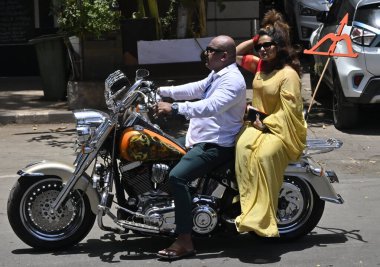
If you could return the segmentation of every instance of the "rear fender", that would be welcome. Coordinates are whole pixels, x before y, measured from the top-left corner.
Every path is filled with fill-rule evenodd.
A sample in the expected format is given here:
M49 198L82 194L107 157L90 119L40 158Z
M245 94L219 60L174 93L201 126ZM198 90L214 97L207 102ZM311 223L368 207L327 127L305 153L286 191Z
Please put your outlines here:
M317 194L322 200L327 201L338 204L342 204L344 202L341 196L337 194L335 190L332 186L329 178L321 170L322 174L318 174L303 166L299 163L295 163L293 164L289 164L285 172L285 176L294 176L307 181Z
M71 177L75 170L74 166L67 165L62 163L49 161L41 161L34 163L30 164L18 172L20 179L27 179L33 177L37 177L52 176L61 178L63 183L66 183ZM91 179L85 172L83 174L76 184L74 188L85 192L90 202L92 213L97 214L98 212L98 205L100 202L100 197L97 191L91 185Z

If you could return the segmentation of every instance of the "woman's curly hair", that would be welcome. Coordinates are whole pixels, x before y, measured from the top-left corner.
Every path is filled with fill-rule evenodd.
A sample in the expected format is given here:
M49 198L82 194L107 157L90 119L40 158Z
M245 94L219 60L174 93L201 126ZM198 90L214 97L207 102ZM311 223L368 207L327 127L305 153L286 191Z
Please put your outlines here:
M297 51L291 46L290 37L290 27L284 19L282 14L273 9L266 12L262 21L262 27L259 31L259 36L267 35L271 37L276 44L277 50L277 56L278 64L276 65L276 69L282 69L286 65L291 66L301 77L302 71L300 62L298 56L299 51Z

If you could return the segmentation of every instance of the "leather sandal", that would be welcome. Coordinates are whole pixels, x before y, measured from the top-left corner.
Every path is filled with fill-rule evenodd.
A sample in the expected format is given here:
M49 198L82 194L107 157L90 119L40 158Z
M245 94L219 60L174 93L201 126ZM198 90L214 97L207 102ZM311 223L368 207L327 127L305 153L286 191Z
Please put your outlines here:
M158 252L157 255L160 259L172 261L177 260L184 258L189 257L196 255L196 251L194 250L187 251L186 249L182 247L177 247L179 248L167 248L163 250Z

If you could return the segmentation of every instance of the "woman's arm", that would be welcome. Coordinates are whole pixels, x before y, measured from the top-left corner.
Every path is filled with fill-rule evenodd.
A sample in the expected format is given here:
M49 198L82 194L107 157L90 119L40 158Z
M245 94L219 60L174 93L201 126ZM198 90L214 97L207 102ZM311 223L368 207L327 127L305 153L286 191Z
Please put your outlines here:
M249 54L242 56L237 56L236 59L237 64L244 68L245 69L253 73L256 73L257 67L259 62L259 58L251 54L252 55Z
M254 47L254 46L258 41L260 37L257 33L252 39L247 40L239 44L236 49L236 52L238 56L242 56L248 54L252 54Z
M248 54L252 54L254 43L253 39L249 39L249 40L244 41L237 46L236 49L236 55L238 56L242 56Z
M236 55L237 53L236 59L236 63L245 69L253 73L255 73L259 59L258 57L253 55L253 48L255 43L257 42L258 37L256 34L256 36L239 44L236 48Z

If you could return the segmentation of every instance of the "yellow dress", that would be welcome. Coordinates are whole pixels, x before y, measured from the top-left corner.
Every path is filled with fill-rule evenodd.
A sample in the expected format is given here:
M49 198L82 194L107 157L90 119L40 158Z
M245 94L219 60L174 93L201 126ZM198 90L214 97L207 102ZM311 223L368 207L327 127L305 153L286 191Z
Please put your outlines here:
M303 103L301 95L301 81L296 71L287 66L280 70L275 70L268 74L257 72L253 82L253 106L270 115L262 121L269 129L271 133L264 133L247 124L243 128L238 138L236 149L236 163L235 167L240 196L242 214L235 219L236 227L239 232L255 231L259 236L274 237L279 236L276 215L279 191L283 182L284 172L289 162L297 160L305 147L307 126L302 113L303 109Z

